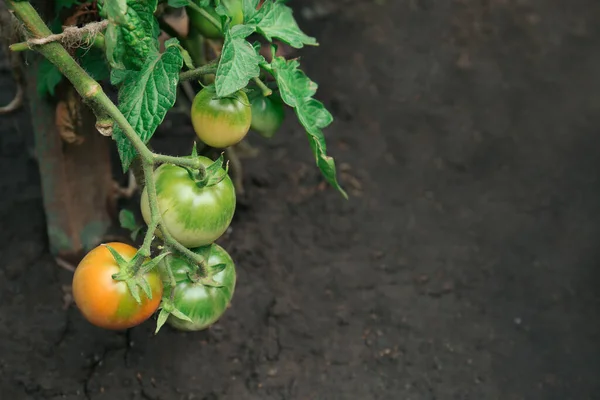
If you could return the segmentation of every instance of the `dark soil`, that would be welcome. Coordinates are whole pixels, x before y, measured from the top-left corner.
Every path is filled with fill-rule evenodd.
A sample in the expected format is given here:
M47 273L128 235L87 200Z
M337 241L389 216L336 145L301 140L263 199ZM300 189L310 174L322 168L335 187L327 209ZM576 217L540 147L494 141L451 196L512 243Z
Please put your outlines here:
M0 138L1 239L0 302L0 397L4 399L238 399L502 399L600 399L600 326L598 322L600 245L600 3L596 0L401 0L359 1L323 0L294 3L304 30L320 39L321 47L301 50L303 68L320 84L319 95L337 119L326 131L330 153L336 158L350 202L323 185L304 134L290 115L282 132L271 142L252 134L250 141L262 150L260 158L246 159L247 206L240 208L231 233L221 241L237 262L239 281L231 310L209 331L191 334L166 328L156 337L152 320L123 334L101 330L84 321L75 306L64 311L61 285L70 283L70 273L56 267L47 250L37 165L26 153L31 121L25 109L2 119ZM169 120L181 139L175 148L186 152L192 134L182 116L173 115ZM0 100L7 103L14 89L7 70L1 74ZM155 140L165 146L169 140L167 123Z

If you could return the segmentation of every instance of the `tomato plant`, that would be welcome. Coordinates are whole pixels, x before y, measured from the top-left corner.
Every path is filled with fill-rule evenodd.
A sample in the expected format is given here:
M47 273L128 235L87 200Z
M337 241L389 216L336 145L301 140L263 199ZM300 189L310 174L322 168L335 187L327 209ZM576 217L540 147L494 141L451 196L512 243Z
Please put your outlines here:
M267 138L272 137L280 128L284 120L285 114L284 105L279 95L274 93L269 96L264 96L255 90L255 95L250 98L252 115L251 128L258 133Z
M195 252L208 252L207 265L208 275L204 278L197 275L194 265L184 258L175 256L165 258L162 263L162 271L171 268L176 285L172 290L168 285L170 278L168 273L162 272L164 281L168 289L164 296L171 296L171 291L173 291L172 301L175 308L190 319L188 321L171 314L167 320L168 324L178 329L188 331L202 330L215 323L225 312L234 294L236 279L235 265L229 254L220 245L214 244L207 249L196 249Z
M163 164L154 171L158 204L161 214L163 225L178 242L189 248L204 246L213 242L225 232L231 223L235 211L236 201L236 196L231 178L221 169L217 171L216 175L200 177L179 166L168 164ZM142 191L141 204L141 210L145 221L149 224L152 219L147 188ZM209 167L214 163L211 159L204 157L198 157L203 167Z
M241 90L231 94L229 97L221 98L216 97L215 91L210 88L204 88L196 95L192 104L191 113L191 120L195 131L198 137L203 143L216 148L225 148L239 143L247 134L251 124L253 115L248 96Z
M145 277L151 290L151 298L145 294L141 294L141 303L137 302L124 281L115 281L112 276L119 273L122 268L106 246L109 246L128 262L137 254L137 249L127 244L116 242L98 246L87 254L80 262L74 274L72 287L74 300L84 317L93 324L102 328L118 330L133 327L148 319L159 307L163 290L163 285L157 270L146 272Z
M243 141L251 128L265 137L270 137L282 126L286 106L293 110L308 137L307 151L312 151L316 165L325 180L347 198L337 179L335 160L327 154L324 131L334 120L322 102L315 98L318 85L303 72L297 58L291 59L278 55L276 43L284 43L295 49L318 45L317 40L300 29L290 8L281 0L98 0L90 2L55 0L55 8L62 16L68 8L72 18L69 29L61 32L64 20L43 21L28 0L7 0L10 11L22 25L14 31L24 34L24 42L10 46L13 51L35 51L44 58L39 70L40 94L52 97L57 84L65 79L73 93L78 93L96 116L96 130L114 140L123 172L133 172L141 186L140 208L144 223L139 226L131 212L122 209L120 216L121 226L132 231L132 241L144 234L138 248L115 242L91 250L79 264L73 278L73 294L81 312L91 323L109 329L124 329L140 324L158 310L157 332L165 322L180 330L202 330L217 321L231 302L236 283L235 265L227 251L216 244L231 224L236 207L236 184L240 177L235 155L236 145ZM195 144L190 155L177 157L158 153L149 148L149 142L169 111L189 111L189 124L196 134L189 141L224 151L220 156L198 156ZM188 33L181 33L167 23L167 13L179 8L187 10ZM109 84L118 91L118 102L114 102L102 89ZM257 36L271 49L272 58L264 57ZM162 41L162 32L171 38Z

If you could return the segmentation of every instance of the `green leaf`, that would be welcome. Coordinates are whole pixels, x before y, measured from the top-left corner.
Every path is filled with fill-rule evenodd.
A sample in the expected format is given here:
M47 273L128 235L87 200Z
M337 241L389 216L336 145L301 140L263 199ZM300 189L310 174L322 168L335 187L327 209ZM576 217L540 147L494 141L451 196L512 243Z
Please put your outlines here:
M128 0L106 0L105 5L102 10L107 19L114 22L123 23L127 20L125 17L127 12L128 4Z
M119 218L120 226L125 229L132 231L136 230L138 227L134 214L130 211L126 209L122 209L119 214Z
M160 33L158 22L154 15L157 7L157 0L128 0L125 17L112 18L105 35L107 57L113 68L133 70L140 70L150 54L157 52L159 48L158 37ZM121 12L120 8L114 13Z
M45 58L43 58L40 63L37 75L37 91L40 96L44 97L48 94L54 96L56 87L62 80L63 76L61 72L57 68L57 67Z
M116 24L110 23L107 27L105 33L105 47L106 57L113 69L125 69L125 67L119 59L120 59L122 51L118 49L119 43L119 30Z
M251 79L259 76L260 72L259 64L264 62L264 58L257 51L245 38L253 32L253 28L243 25L236 25L230 30L225 32L225 40L220 61L216 73L215 83L216 93L218 97L225 97L245 87Z
M328 183L338 190L347 199L347 194L338 183L334 159L326 154L326 143L322 129L331 124L333 117L326 109L324 105L313 97L316 92L318 85L307 77L305 73L299 69L300 63L296 60L287 61L282 57L275 57L269 67L276 79L283 101L294 109L299 120L307 132L310 146L315 156L316 163Z
M102 81L110 77L110 73L104 52L97 48L93 47L87 50L80 48L77 49L77 56L82 67L95 81Z
M243 5L244 21L247 22L253 19L253 18L258 12L256 9L259 3L259 0L244 0Z
M110 81L112 85L117 86L121 84L123 82L128 78L130 74L134 75L138 73L135 71L129 71L122 69L112 69L110 75Z
M180 71L183 65L183 59L179 47L171 44L162 54L156 53L150 56L139 73L129 75L129 79L123 83L119 91L119 108L145 144L150 140L156 129L162 122L167 113L175 104ZM137 154L134 148L119 126L115 126L113 136L117 142L117 146L121 159L123 170L127 171L131 163Z
M295 48L301 48L305 45L310 45L314 46L318 45L316 39L305 34L299 27L293 16L293 10L284 4L282 0L270 1L272 0L266 0L260 10L247 23L255 23L257 27L257 31L270 41L275 37Z
M318 88L317 84L309 79L302 70L299 69L300 65L297 60L286 60L282 57L275 57L270 65L274 72L280 92L281 96L285 103L292 107L302 104L305 100L314 96Z
M80 4L80 0L55 0L55 14L57 14L64 8L70 8L75 5L79 5Z
M168 6L175 8L180 8L189 5L190 1L191 0L168 0Z

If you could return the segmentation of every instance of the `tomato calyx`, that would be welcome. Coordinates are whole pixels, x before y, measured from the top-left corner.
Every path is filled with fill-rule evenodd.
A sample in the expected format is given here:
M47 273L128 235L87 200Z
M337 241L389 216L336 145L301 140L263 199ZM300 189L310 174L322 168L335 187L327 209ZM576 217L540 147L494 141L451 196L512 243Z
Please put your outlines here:
M227 266L224 264L217 264L208 268L208 276L203 276L199 270L192 272L188 272L187 276L190 281L196 284L200 284L204 286L219 288L224 287L224 285L214 280L213 276L224 270Z
M190 322L193 322L189 317L176 308L172 298L174 293L174 289L171 289L171 296L165 296L162 300L161 304L159 307L160 311L157 320L157 326L155 332L156 335L162 327L166 322L168 318L171 314L180 319Z
M138 251L134 257L128 261L123 258L117 251L110 246L105 244L105 246L113 256L120 270L118 273L111 275L115 281L121 281L125 282L132 296L138 304L142 304L140 288L150 301L153 297L150 285L144 275L155 268L164 258L170 254L169 252L164 252L155 258L148 260L148 257L144 255L142 251Z
M219 184L227 176L228 172L229 162L225 163L225 168L223 168L224 160L224 153L221 153L220 157L210 165L200 170L194 170L186 167L186 169L191 179L195 181L197 186L200 188L213 186Z

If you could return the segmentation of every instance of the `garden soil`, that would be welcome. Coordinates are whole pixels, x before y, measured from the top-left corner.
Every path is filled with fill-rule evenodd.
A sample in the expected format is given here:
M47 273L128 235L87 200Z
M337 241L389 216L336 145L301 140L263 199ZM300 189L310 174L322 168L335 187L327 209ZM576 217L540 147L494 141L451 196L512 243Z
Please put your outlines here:
M283 129L269 142L252 133L248 141L261 151L258 157L244 159L246 196L240 203L231 231L219 241L235 258L239 280L231 307L217 324L204 332L182 333L166 327L155 337L153 320L125 332L104 331L87 323L73 305L64 309L64 287L73 275L57 266L48 252L37 165L30 155L31 129L27 108L1 118L0 131L0 255L0 398L5 399L183 400L394 399L579 400L600 398L600 326L599 322L600 247L600 3L596 0L420 0L340 1L292 1L304 31L319 38L321 46L297 52L307 73L320 84L318 96L334 114L336 122L326 130L329 153L336 158L340 180L351 196L347 201L322 182L304 133L290 112ZM154 146L176 154L188 153L193 133L184 115L173 113L157 133ZM9 102L15 87L6 67L0 79L0 101Z

